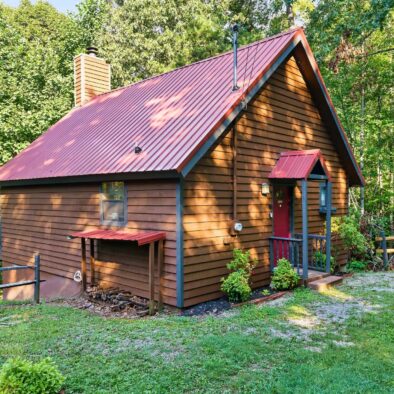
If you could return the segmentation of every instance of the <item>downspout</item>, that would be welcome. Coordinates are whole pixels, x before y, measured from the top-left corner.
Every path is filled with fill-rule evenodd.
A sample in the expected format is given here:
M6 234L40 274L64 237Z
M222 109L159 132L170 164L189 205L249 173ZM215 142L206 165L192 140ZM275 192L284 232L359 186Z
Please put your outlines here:
M236 126L234 123L233 132L232 144L233 160L233 218L234 224L237 220L237 152L238 138Z

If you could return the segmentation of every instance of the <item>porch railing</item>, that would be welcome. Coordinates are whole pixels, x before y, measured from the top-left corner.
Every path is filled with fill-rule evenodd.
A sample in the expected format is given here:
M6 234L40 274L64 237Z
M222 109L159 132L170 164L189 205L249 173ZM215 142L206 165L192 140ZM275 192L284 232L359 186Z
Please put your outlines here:
M270 266L272 271L276 265L277 261L282 258L285 258L289 260L293 267L297 269L297 273L300 273L300 269L302 269L302 234L295 234L294 237L277 237L273 236L269 238L270 254ZM325 249L326 251L326 236L315 234L308 234L308 269L325 272L327 271Z
M299 273L302 266L302 239L293 238L277 237L273 236L269 238L270 254L270 267L272 272L278 260L282 258L289 260L292 266L297 269L297 273Z
M325 252L326 248L326 238L324 235L312 234L308 234L308 268L314 270L319 271L326 272L327 269L326 264L326 256ZM295 238L302 240L302 234L295 234Z

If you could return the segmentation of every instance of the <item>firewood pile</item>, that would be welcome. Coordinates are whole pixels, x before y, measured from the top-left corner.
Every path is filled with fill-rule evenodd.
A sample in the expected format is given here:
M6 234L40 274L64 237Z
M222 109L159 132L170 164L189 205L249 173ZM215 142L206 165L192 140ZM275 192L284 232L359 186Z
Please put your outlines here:
M112 312L123 312L129 314L133 314L137 316L147 316L149 311L148 308L147 300L136 296L128 291L121 290L118 288L104 288L97 286L93 286L87 289L86 294L88 300L95 304L99 304L107 308Z

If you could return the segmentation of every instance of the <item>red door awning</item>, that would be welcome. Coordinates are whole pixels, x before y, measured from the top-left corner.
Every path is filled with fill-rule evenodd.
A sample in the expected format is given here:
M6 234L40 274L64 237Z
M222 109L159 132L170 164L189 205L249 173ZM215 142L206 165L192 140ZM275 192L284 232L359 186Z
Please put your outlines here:
M294 180L307 179L315 172L319 175L325 175L331 181L329 172L326 167L324 159L320 149L313 149L315 150L292 151L282 152L277 162L268 177L270 179L290 179Z

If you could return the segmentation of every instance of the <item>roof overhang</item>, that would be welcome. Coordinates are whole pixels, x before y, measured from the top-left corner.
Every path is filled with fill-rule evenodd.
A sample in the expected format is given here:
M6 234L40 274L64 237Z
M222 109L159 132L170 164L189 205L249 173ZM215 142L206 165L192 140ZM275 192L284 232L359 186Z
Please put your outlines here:
M310 178L317 179L326 179L331 182L331 177L326 165L321 151L318 149L311 150L295 151L282 152L277 162L268 177L271 180L306 180Z
M166 233L159 231L150 231L128 232L113 230L98 229L94 230L69 233L69 238L101 239L99 240L126 241L134 241L138 243L138 247L144 245L161 240L164 240L166 237Z
M83 183L95 183L109 181L129 181L166 179L170 180L172 179L176 180L183 176L174 170L168 171L160 171L125 173L103 174L78 176L58 177L48 178L26 179L7 181L0 181L0 188L5 187L31 186L40 185L72 184Z

